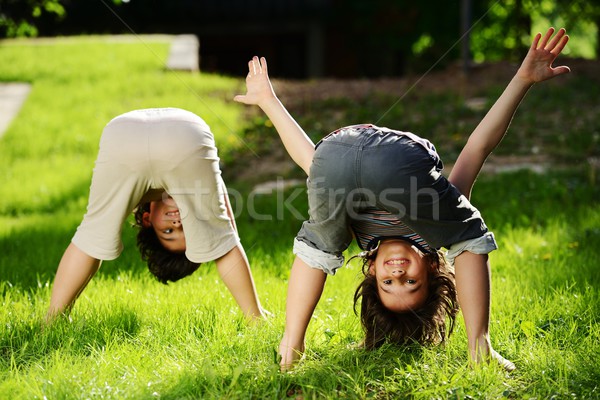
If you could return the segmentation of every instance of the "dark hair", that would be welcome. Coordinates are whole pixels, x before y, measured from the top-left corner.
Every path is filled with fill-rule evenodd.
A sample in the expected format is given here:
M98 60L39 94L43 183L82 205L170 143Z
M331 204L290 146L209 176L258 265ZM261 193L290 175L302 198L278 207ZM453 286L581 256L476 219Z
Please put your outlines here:
M137 245L143 260L147 262L149 271L162 283L166 284L170 281L174 282L191 274L199 268L200 263L195 263L189 260L184 253L177 253L167 250L160 242L153 227L143 227L143 216L144 212L149 212L149 202L138 207L134 213L136 226L139 230L137 236Z
M424 255L428 263L433 267L429 277L429 292L425 302L421 308L402 313L392 312L383 305L379 296L376 278L369 271L369 267L376 254L364 258L362 269L365 278L359 285L355 292L354 299L354 309L357 314L358 303L361 298L360 311L360 316L362 327L365 332L364 347L370 350L379 347L386 342L403 345L415 342L423 345L443 343L449 337L453 330L458 307L454 275L454 271L446 262L445 257L439 252Z

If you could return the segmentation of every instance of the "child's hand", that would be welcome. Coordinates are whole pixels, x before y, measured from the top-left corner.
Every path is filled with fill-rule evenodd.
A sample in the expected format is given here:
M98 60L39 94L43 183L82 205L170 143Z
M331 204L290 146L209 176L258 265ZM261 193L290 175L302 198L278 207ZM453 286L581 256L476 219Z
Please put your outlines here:
M549 79L562 74L570 72L570 68L566 66L552 67L552 63L562 51L569 39L564 28L561 28L553 38L554 28L550 28L543 37L539 32L535 37L526 57L525 58L517 73L518 77L531 84Z
M500 354L493 349L489 341L489 337L486 337L476 341L476 347L471 349L470 354L471 361L475 364L496 363L507 372L513 372L516 368L515 364L501 356Z
M304 353L305 348L304 343L292 343L287 339L287 335L285 333L279 345L279 355L281 356L280 365L281 371L288 371L292 369L302 358Z
M510 372L514 371L516 368L515 364L501 356L500 354L493 350L492 349L491 354L492 359L496 360L498 363L505 371Z
M249 72L246 78L247 91L246 95L237 95L234 97L234 101L251 105L257 105L261 106L265 102L270 100L276 97L269 79L266 59L262 57L259 59L256 55L248 62Z

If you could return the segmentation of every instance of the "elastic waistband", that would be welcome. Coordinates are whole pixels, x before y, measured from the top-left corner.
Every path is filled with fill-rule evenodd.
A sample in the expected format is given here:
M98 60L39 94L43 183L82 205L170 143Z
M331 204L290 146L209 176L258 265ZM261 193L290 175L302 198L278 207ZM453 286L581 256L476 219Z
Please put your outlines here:
M325 142L336 143L341 143L352 146L365 147L378 145L396 144L399 142L410 142L415 141L416 136L407 132L398 131L369 124L363 124L359 125L354 125L337 129L326 136L316 144L316 148Z

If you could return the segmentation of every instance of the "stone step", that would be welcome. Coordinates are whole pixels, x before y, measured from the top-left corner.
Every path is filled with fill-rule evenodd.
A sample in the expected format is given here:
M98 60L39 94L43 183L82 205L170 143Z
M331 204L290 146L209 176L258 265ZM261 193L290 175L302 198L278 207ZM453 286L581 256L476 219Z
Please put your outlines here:
M184 35L178 35L174 37L172 41L168 58L166 64L166 68L169 70L188 71L193 72L199 71L199 40L194 34L186 34Z

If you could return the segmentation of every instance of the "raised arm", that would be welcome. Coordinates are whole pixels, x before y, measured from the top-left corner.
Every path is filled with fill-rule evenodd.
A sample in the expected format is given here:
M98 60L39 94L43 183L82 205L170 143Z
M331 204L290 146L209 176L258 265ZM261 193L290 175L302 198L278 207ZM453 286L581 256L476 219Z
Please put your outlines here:
M266 59L263 57L259 59L256 55L248 64L249 68L249 72L246 78L247 93L244 95L238 95L234 97L234 101L251 105L258 105L272 122L278 133L288 153L297 165L298 165L308 174L314 152L314 144L301 127L296 122L276 96L269 79Z
M534 83L541 82L569 72L569 68L565 66L552 67L552 63L561 52L567 43L569 38L564 29L560 29L553 38L554 28L550 28L544 36L539 33L535 36L532 44L522 64L502 94L470 136L467 143L460 154L450 175L449 179L463 194L469 198L474 183L486 159L503 138L520 103Z
M552 68L552 63L567 43L568 39L563 28L552 38L555 29L550 28L542 40L541 34L536 35L527 55L518 71L505 90L472 134L460 155L450 175L449 179L465 196L469 197L476 178L485 160L502 139L519 104L531 86L536 82L540 82L570 71L567 66ZM477 363L491 358L497 360L506 370L511 371L516 366L494 351L490 343L489 334L490 299L491 294L490 271L487 255L477 254L466 251L455 258L456 284L458 297L465 323L470 359Z

